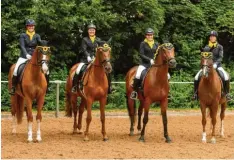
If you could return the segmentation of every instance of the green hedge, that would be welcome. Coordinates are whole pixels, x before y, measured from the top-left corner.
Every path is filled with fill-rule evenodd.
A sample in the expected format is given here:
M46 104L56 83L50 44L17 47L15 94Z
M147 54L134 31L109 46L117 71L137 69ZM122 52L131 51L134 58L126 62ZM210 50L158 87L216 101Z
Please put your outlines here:
M193 84L171 84L170 87L170 93L169 108L177 108L181 109L186 108L198 108L199 106L198 102L192 101L191 99L193 92ZM109 97L109 104L105 107L108 109L125 109L126 107L125 90L125 84L113 84L113 87L115 91ZM56 84L52 83L49 85L50 91L46 96L45 101L44 110L48 111L57 109L56 108ZM2 83L1 92L1 110L4 111L9 111L10 109L10 97L8 93L7 83ZM193 81L193 76L189 75L181 70L172 74L172 77L170 81L175 81L179 82L186 81ZM56 71L52 71L51 74L51 80L66 80L66 79L68 72L65 68L62 70ZM60 106L60 110L64 110L65 102L65 94L64 96L65 88L65 84L63 83L64 84L60 84L60 93L59 98L60 100L59 104ZM122 76L118 76L120 77L115 77L115 81L123 81L124 77ZM93 106L94 109L98 109L100 105L96 102ZM2 73L2 80L7 80L7 75ZM234 102L229 102L229 107L234 108ZM158 103L151 106L155 108L159 107ZM232 91L232 95L234 95L233 90ZM234 85L233 83L232 87L232 89Z

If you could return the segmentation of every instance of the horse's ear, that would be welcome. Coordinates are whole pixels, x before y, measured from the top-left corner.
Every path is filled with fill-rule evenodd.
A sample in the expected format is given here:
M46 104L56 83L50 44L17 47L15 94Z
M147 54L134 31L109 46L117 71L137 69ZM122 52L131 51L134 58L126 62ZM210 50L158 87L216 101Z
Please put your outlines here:
M41 40L40 43L41 46L48 46L48 44L49 42L45 40Z
M107 42L108 45L110 45L112 41L112 37L110 37L110 38Z

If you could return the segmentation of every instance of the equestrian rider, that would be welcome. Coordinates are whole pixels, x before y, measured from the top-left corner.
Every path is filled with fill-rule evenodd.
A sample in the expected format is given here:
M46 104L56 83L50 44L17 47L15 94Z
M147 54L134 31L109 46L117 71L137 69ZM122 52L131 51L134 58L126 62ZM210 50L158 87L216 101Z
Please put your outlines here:
M211 31L209 35L209 41L205 48L208 48L213 54L213 68L216 69L217 72L221 78L223 83L224 91L225 94L228 101L232 100L231 99L231 96L229 92L230 90L230 78L226 71L222 68L221 64L223 57L223 46L221 45L217 42L218 34L216 31ZM201 70L196 74L194 82L194 94L193 98L194 100L198 100L198 88L201 75L202 70Z
M133 89L134 89L132 93L131 94L130 98L133 99L137 99L137 93L138 89L141 85L141 81L140 76L141 78L141 73L146 69L147 69L152 65L154 64L154 54L155 54L158 47L158 45L154 40L154 30L151 28L147 28L145 32L145 38L143 42L141 42L140 47L140 54L141 62L137 70L136 75L134 79L133 85Z
M73 93L77 92L77 87L78 89L77 83L78 85L78 80L82 78L81 77L86 69L89 63L90 63L94 60L96 49L99 45L103 43L100 38L96 37L96 26L92 23L88 25L88 37L84 37L82 40L81 49L82 47L82 54L81 61L78 66L74 75L72 83L72 91ZM108 93L112 93L111 92L110 84L111 84L109 75L107 75L108 81ZM82 91L83 84L82 80L80 80L79 85L79 86Z
M20 38L19 40L21 53L19 58L18 59L13 72L12 83L12 87L10 93L12 95L16 94L15 93L16 86L18 81L18 69L21 64L25 63L32 58L32 55L37 45L41 44L42 41L40 35L36 33L35 32L35 21L31 19L27 19L29 20L26 20L26 33L22 33L20 34ZM47 74L45 74L47 84L49 83L49 70ZM48 85L47 85L47 89L48 89Z

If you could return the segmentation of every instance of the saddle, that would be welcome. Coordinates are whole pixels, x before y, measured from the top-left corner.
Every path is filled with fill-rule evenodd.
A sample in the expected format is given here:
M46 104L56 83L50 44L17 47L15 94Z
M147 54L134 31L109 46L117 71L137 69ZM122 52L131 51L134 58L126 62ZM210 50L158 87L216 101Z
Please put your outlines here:
M28 62L27 60L26 62L21 64L18 69L17 73L18 81L21 85L22 82L23 76L24 75L25 67Z

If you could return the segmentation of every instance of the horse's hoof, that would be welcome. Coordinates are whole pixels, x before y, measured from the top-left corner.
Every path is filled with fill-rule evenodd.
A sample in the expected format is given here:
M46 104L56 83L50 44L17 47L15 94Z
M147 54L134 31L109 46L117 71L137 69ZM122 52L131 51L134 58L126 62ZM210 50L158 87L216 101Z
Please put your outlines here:
M28 143L32 143L33 141L33 139L28 139L27 141Z
M169 138L167 138L165 142L167 143L171 143L171 139Z
M36 142L41 142L42 141L41 137L37 137L36 140Z
M12 132L13 135L17 134L16 133L16 129L13 129Z
M203 144L207 143L206 140L202 140L202 143L205 143Z
M89 141L89 138L86 136L84 139L84 141Z
M79 130L78 129L78 134L83 134L83 132Z
M103 138L103 141L106 142L110 139L107 138Z
M139 142L145 142L145 140L143 136L142 136L139 138Z
M225 138L225 135L220 135L220 138Z
M130 131L129 137L130 136L134 136L134 131Z
M215 144L216 143L216 139L214 138L211 139L211 144Z

